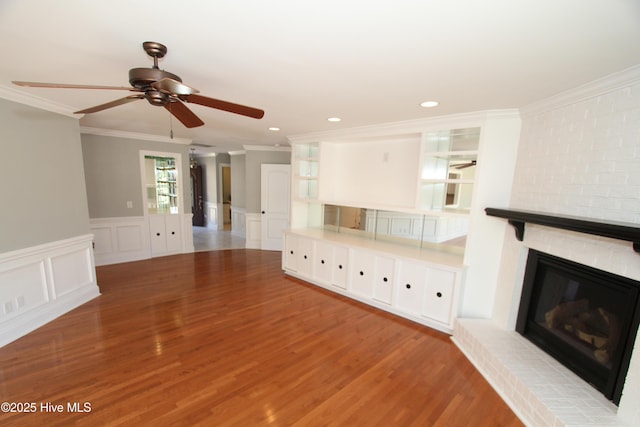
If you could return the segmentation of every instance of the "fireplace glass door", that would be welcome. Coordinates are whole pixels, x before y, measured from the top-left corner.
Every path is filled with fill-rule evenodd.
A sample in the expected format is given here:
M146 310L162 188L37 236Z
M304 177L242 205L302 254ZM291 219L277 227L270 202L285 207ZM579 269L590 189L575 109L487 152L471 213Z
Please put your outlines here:
M531 250L528 259L519 314L516 329L534 343L598 389L608 398L618 403L638 325L638 282Z

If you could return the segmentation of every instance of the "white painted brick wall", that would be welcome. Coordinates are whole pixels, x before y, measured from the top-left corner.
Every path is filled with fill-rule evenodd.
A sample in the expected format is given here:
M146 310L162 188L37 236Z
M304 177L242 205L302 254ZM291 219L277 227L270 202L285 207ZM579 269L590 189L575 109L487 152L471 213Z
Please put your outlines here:
M515 209L527 209L600 219L640 224L640 83L632 86L566 106L524 118L511 206Z
M521 136L510 208L546 212L640 225L640 67L636 67L626 80L627 84L621 84L619 76L612 79L609 91L601 81L588 88L524 110ZM514 236L507 236L501 267L493 318L503 327L512 330L515 322L513 312L519 301L524 259L522 255L529 247L640 281L640 255L632 250L631 243L534 225L526 225L524 242L516 242ZM638 336L635 346L617 418L632 425L640 425L640 346ZM597 412L592 421L596 424Z

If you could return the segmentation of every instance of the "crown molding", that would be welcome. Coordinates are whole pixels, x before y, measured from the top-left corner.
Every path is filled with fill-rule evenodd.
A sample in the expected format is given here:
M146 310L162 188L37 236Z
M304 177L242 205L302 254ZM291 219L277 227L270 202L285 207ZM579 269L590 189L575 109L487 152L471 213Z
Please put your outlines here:
M84 114L74 114L73 112L75 109L69 106L51 101L4 85L0 85L0 98L15 102L36 108L78 119L84 117Z
M246 152L247 151L272 151L289 152L291 151L291 147L285 146L273 146L251 145L242 145Z
M317 132L305 134L288 136L290 143L304 143L324 141L332 141L350 139L385 137L402 137L411 134L419 134L423 132L446 129L482 126L487 120L520 118L520 112L516 109L499 109L455 114L387 123L357 127Z
M238 155L245 155L246 153L246 151L244 150L237 150L235 151L230 151L227 153L231 156Z
M181 138L171 138L164 136L157 135L123 131L107 129L88 127L80 126L80 134L89 134L103 136L151 141L172 143L184 145L189 145L193 142L191 139Z
M640 84L640 64L615 73L614 73L567 91L562 92L548 98L530 104L520 109L522 116L528 116L538 114L542 112L564 107L606 94L607 93L634 85Z

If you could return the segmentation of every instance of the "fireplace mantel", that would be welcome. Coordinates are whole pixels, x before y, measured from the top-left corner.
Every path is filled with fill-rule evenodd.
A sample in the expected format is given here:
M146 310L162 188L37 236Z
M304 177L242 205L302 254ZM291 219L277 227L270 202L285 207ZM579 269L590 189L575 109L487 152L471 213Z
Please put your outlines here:
M529 223L595 235L633 242L633 248L635 252L640 253L640 228L636 225L627 223L604 221L600 221L592 219L529 211L493 208L487 207L484 212L488 215L507 219L509 224L513 226L515 230L516 238L521 242L524 237L525 223Z

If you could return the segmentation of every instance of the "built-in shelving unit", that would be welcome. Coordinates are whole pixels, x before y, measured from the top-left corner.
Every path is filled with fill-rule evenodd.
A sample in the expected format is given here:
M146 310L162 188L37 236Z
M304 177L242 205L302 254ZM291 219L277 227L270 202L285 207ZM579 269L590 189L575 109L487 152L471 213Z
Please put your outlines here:
M486 215L508 219L509 224L513 226L515 230L516 237L520 242L524 239L525 223L537 224L550 227L606 237L633 242L633 247L634 251L640 253L640 229L637 225L618 222L602 221L593 219L539 212L491 208L485 208Z
M471 197L475 175L480 134L480 127L472 128L428 132L423 135L421 168L420 175L418 209L424 211L440 211L446 209L469 210L471 206Z
M294 172L293 176L294 184L294 191L293 195L294 199L306 201L318 199L318 176L319 144L316 143L296 145L293 154Z

